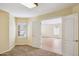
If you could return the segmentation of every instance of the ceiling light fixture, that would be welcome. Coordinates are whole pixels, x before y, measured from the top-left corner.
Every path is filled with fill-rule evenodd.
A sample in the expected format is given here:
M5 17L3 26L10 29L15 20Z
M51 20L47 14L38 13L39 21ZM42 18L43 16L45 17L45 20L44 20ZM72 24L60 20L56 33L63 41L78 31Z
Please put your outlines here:
M23 5L29 8L33 8L38 6L38 3L20 3Z

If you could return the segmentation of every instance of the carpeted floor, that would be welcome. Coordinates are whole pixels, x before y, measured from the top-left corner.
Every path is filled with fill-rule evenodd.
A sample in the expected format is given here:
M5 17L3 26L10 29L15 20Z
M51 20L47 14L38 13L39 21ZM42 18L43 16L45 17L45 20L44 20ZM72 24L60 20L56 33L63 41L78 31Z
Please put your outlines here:
M1 54L0 55L1 56L61 56L55 53L44 50L37 48L36 48L29 46L24 45L22 46L15 46L11 51Z

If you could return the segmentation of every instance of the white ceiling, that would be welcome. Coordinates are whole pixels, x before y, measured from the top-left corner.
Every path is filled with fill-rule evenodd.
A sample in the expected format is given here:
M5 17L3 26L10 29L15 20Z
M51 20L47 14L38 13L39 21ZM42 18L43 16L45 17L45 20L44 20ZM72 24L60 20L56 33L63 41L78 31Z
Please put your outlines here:
M56 11L64 8L67 7L74 5L76 4L72 3L38 3L38 6L34 8L30 9L24 6L19 3L0 3L0 9L6 10L6 11L11 13L13 15L17 17L33 17L47 13L51 12L55 12Z

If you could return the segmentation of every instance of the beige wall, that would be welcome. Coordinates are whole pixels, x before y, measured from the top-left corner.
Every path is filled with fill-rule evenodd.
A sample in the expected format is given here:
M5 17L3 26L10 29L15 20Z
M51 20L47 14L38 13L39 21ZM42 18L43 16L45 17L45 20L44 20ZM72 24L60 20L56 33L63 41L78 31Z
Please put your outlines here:
M12 49L15 44L15 19L12 15L7 12L0 10L0 54L10 50L11 49Z
M54 18L56 18L61 16L65 16L73 13L72 7L67 7L69 8L65 8L63 9L58 11L45 14L38 16L37 15L38 20L44 20Z
M9 14L8 13L1 10L0 11L0 53L2 53L6 51L7 49L8 51L9 45Z
M79 11L79 4L73 7L73 13L78 13Z

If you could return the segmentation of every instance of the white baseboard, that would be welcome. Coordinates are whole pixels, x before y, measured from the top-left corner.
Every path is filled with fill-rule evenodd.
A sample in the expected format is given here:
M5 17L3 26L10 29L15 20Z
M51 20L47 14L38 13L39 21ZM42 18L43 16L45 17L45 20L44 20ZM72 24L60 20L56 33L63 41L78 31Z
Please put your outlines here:
M2 54L6 52L11 51L15 46L14 44L13 46L8 49L8 50L0 52L0 54Z

